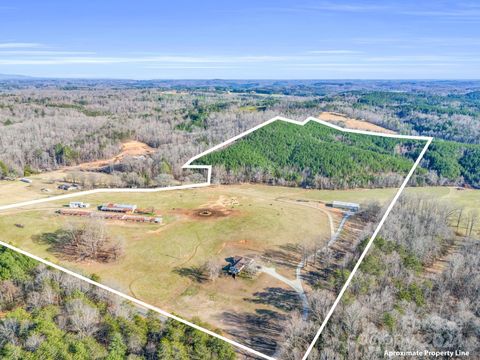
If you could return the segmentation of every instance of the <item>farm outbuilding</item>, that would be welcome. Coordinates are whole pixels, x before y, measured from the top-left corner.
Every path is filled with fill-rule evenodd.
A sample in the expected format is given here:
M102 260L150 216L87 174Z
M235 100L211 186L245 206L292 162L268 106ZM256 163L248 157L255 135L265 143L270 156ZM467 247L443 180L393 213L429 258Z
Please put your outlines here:
M58 189L68 191L76 190L80 190L82 188L78 185L74 184L60 184L58 187Z
M346 202L340 201L333 201L331 205L332 205L333 208L337 208L347 210L353 211L357 211L360 209L360 205L357 203Z
M89 217L98 219L113 220L119 220L128 222L147 223L151 223L160 224L163 222L163 218L160 216L155 217L134 215L130 214L123 213L109 212L104 212L106 213L85 210L81 210L77 209L60 209L56 211L59 214L69 216L74 216Z
M91 206L89 205L91 204L77 201L75 202L70 202L69 205L70 208L87 208Z
M137 205L127 204L122 204L109 203L105 204L102 204L99 208L99 210L104 211L114 212L129 213L133 213L137 209Z

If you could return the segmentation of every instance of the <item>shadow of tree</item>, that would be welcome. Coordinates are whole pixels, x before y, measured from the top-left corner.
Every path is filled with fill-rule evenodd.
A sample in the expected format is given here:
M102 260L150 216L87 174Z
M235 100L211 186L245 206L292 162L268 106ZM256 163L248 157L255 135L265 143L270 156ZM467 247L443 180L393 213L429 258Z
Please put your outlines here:
M254 293L255 298L250 298L252 299L245 298L245 300L254 303L259 304L270 305L275 307L281 310L286 311L301 310L301 304L300 299L297 293L293 290L276 287L270 287L263 291Z
M173 272L183 277L187 277L194 281L198 283L203 283L207 281L208 281L208 276L203 268L199 266L194 266L190 267L174 268Z
M334 269L327 267L315 267L302 274L302 280L312 287L315 287L326 283Z
M256 309L254 313L225 312L221 315L221 319L230 329L225 331L232 337L241 343L263 353L271 356L275 353L279 339L283 331L282 323L286 320L286 316L278 312L265 309Z
M46 251L50 252L59 257L63 257L62 247L66 241L67 233L64 229L59 229L54 232L50 232L44 233L37 235L33 235L32 238L33 242L40 244L49 245Z
M301 258L301 246L297 244L286 244L280 246L276 249L268 249L261 255L264 259L273 263L277 266L282 266L290 268L296 268Z

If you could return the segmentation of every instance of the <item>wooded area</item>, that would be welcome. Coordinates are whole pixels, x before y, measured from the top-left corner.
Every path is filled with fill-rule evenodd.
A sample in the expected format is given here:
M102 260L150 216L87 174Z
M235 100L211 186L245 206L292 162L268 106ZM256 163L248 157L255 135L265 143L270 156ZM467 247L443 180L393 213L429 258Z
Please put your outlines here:
M174 321L161 318L158 314L150 312L142 315L136 307L101 289L56 270L50 269L24 256L2 247L0 251L0 358L5 359L31 360L36 359L76 359L81 360L102 359L106 360L135 359L181 360L202 359L232 360L236 358L235 353L229 344L190 327Z
M467 212L452 204L448 205L430 198L402 196L387 220L334 313L311 355L311 359L383 358L385 350L432 349L438 351L459 349L475 354L479 352L478 332L480 321L478 311L480 278L479 245L478 233L469 230L478 227L479 215L473 210ZM331 273L331 283L323 282L310 297L314 314L309 321L303 321L299 315L291 317L289 328L285 330L285 340L282 352L283 359L300 359L327 312L366 243L366 239L359 243L356 253L341 267Z
M475 160L480 148L480 141L478 121L479 107L478 91L473 83L423 82L364 82L354 83L328 82L261 82L221 82L125 82L119 81L65 84L62 80L33 82L4 82L0 87L0 178L15 176L27 176L33 172L50 170L89 161L109 158L119 153L122 141L133 139L146 143L156 150L154 155L124 158L119 164L101 169L113 175L108 186L146 187L161 186L174 180L184 180L189 174L180 168L191 157L277 115L301 120L327 110L337 111L402 133L428 135L436 138L422 166L429 171L417 183L432 185L449 184L479 186L480 165Z
M264 127L224 148L209 154L197 160L195 164L211 164L215 166L214 176L222 182L242 181L276 183L283 185L298 186L323 189L336 188L399 186L405 174L412 168L414 159L418 156L424 142L363 135L342 132L314 122L302 126L278 121Z
M155 154L129 157L100 171L112 174L111 187L163 186L193 175L180 168L191 157L277 115L299 120L326 111L334 111L402 133L436 137L409 185L454 185L480 188L480 86L479 82L377 81L352 82L330 81L162 81L156 82L38 80L0 82L0 179L24 176L115 156L125 140L140 140L155 149ZM460 348L479 353L479 268L478 213L430 199L403 197L395 207L311 355L312 359L379 358L385 349L430 348L444 350ZM33 359L39 354L45 358L106 359L234 359L232 347L223 342L171 321L164 322L152 313L142 317L135 309L98 289L2 248L0 252L0 358ZM226 167L215 167L217 178L226 183L247 181L318 188L397 186L417 155L419 147L412 144L340 135L329 130L306 127L300 130L277 125L252 134L247 142L240 142L226 149L230 155ZM355 247L320 279L309 296L311 317L305 322L299 313L291 317L289 326L283 329L282 358L297 359L301 357L365 245L365 237L373 231L372 224L354 243ZM83 251L88 232L74 228L67 237L56 238L57 250L71 250L72 241L80 245L79 259L98 260L98 252ZM332 251L326 251L315 257L314 262L336 260ZM206 264L202 270L214 280L216 269ZM100 247L113 245L108 238L100 236ZM208 161L222 164L219 155L212 154ZM92 178L83 187L95 187L99 183ZM84 176L80 172L69 176L80 182Z

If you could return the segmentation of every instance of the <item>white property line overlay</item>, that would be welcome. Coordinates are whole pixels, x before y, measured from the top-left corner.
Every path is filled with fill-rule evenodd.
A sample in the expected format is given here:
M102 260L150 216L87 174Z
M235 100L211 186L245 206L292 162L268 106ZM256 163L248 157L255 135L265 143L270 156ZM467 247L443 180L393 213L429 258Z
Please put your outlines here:
M327 315L323 321L313 340L309 346L302 360L306 360L320 336L322 332L340 301L351 282L360 265L367 253L373 242L394 206L423 157L432 141L434 138L429 138L417 159L393 199L368 242L364 250L360 256L352 271L346 281Z
M305 354L302 360L306 360L347 288L383 224L427 150L433 138L431 137L389 134L353 129L347 129L313 117L309 117L303 121L299 121L277 116L248 130L193 157L182 166L186 169L200 169L207 170L207 181L203 183L147 189L143 188L138 189L132 188L96 189L38 199L0 206L0 211L15 208L75 197L101 193L129 192L142 193L190 189L206 187L211 186L212 165L192 165L191 163L204 156L234 142L239 139L275 121L281 121L303 126L312 121L343 132L402 139L423 140L427 142L385 213L343 287ZM34 259L49 266L121 297L131 302L192 327L231 344L243 350L265 359L272 360L276 359L202 327L124 293L102 284L84 276L0 240L0 244L12 250Z

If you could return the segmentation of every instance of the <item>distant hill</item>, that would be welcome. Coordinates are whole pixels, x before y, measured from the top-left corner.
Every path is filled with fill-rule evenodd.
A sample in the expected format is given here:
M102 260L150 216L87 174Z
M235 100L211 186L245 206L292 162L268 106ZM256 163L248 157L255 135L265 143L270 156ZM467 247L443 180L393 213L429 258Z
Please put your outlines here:
M303 126L277 121L255 131L227 147L206 155L195 162L197 164L210 164L214 166L216 178L225 183L247 181L271 183L283 185L311 187L316 188L342 188L399 186L405 175L410 170L424 143L420 141L347 133L313 122Z
M26 80L30 79L34 79L34 77L24 75L12 74L1 74L0 72L0 80L20 80L24 79Z

